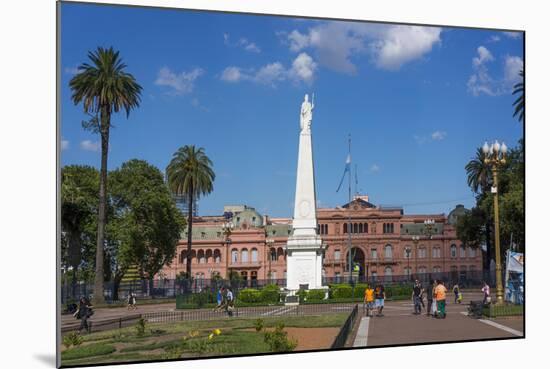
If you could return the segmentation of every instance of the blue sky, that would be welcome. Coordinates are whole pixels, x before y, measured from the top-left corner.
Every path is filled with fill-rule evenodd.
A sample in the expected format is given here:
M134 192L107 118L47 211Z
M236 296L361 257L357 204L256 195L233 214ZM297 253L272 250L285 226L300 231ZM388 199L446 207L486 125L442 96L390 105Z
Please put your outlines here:
M61 108L62 164L86 164L100 167L99 137L82 129L80 122L86 118L81 107L71 102L68 84L80 64L87 61L87 52L101 46L112 46L120 52L131 73L143 87L142 104L127 117L123 114L113 116L108 167L112 170L131 158L144 159L164 170L176 149L187 144L201 145L212 160L217 174L213 193L199 201L199 213L205 215L221 213L224 204L246 204L272 216L292 216L296 172L300 105L305 93L315 92L315 107L312 126L317 195L320 206L329 207L345 204L348 191L336 192L346 160L348 134L351 134L353 167L357 166L358 190L369 195L372 203L384 205L403 205L406 213L447 213L459 202L470 208L475 201L467 185L464 166L484 141L498 139L513 147L523 135L523 128L512 115L514 97L511 92L523 63L523 34L497 31L316 20L265 16L89 5L64 3L61 7Z

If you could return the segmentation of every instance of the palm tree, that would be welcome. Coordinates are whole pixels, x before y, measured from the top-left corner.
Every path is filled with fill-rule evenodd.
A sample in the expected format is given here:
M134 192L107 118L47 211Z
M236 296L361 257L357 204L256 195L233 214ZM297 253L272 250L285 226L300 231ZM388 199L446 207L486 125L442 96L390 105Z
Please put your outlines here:
M467 182L472 191L478 195L478 204L479 202L479 197L483 196L488 193L491 185L491 169L489 165L484 162L485 155L481 147L476 150L476 156L471 160L468 163L465 167L467 174ZM490 216L486 216L485 233L486 250L485 267L488 271L490 267L491 245L491 225Z
M78 74L73 77L69 83L72 93L72 99L75 105L82 102L85 113L97 117L91 121L93 130L99 133L101 138L101 159L99 193L98 222L94 289L94 302L99 303L104 301L103 285L104 281L104 247L106 216L107 168L108 148L112 114L124 110L128 118L131 110L139 106L142 88L131 74L125 72L126 67L119 55L111 46L108 50L99 46L96 51L87 53L92 64L84 63L78 67Z
M202 196L212 192L215 175L212 168L212 162L206 155L203 148L196 149L194 145L186 146L180 148L175 152L171 161L166 170L167 174L168 184L172 192L178 195L186 195L188 203L188 214L187 223L188 227L187 234L186 272L187 278L191 278L192 225L193 205L195 200Z
M489 165L484 162L485 155L483 152L482 148L478 148L476 153L476 157L468 162L465 168L467 173L467 179L468 185L474 193L479 194L485 193L489 189L491 176L491 170Z
M524 109L525 105L524 94L524 84L523 80L524 76L524 72L522 69L519 73L519 74L522 78L522 82L517 83L514 87L513 94L520 93L520 96L515 100L513 104L515 108L513 116L514 117L518 116L519 121L523 123L524 121Z

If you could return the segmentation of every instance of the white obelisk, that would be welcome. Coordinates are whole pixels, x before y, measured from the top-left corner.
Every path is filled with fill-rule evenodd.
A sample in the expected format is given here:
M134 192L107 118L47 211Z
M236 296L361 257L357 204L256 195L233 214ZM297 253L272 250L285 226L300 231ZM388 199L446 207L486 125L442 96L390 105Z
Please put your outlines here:
M322 252L323 248L321 238L317 233L316 200L311 131L312 113L314 105L308 101L307 93L301 106L299 146L296 187L293 223L293 231L287 242L287 290L297 290L302 285L308 285L308 289L322 288Z

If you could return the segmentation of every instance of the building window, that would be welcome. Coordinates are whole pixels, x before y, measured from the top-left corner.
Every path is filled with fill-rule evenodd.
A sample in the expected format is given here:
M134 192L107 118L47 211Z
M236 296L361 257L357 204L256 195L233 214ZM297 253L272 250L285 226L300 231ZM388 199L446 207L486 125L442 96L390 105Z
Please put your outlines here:
M347 233L348 229L347 231L348 226L347 223L344 223L343 226L343 232L344 234Z
M334 259L336 260L340 260L341 254L340 255L340 250L335 250L334 255Z
M388 244L384 248L384 257L387 259L391 259L392 257L392 246Z
M377 278L377 273L376 271L372 271L371 274L372 279L376 280Z
M419 274L426 274L427 272L427 268L425 266L421 266L420 268L419 266L418 272L419 270Z
M358 225L359 224L355 223L353 225L353 233L358 233Z
M388 266L384 269L384 278L386 282L391 282L392 280L392 268Z
M440 273L441 271L441 267L437 266L434 266L433 268L433 272L436 273Z
M252 262L257 262L258 260L258 250L254 248L251 251L251 258Z
M277 273L276 271L272 271L271 274L271 278L272 280L276 280L277 278Z
M383 226L383 233L387 234L394 233L394 224L392 223L384 223Z
M359 233L363 233L363 224L361 223L359 223Z
M364 233L368 233L368 223L364 223L363 229Z
M326 224L318 224L318 230L319 234L325 235L323 234L328 234L328 225Z
M457 248L455 244L452 244L450 248L451 258L456 258L457 254Z
M466 257L466 253L465 246L461 244L460 247L460 258L464 258Z
M277 261L277 255L276 250L272 248L270 251L270 255L271 261Z
M238 263L238 253L237 249L232 249L231 254L231 262L234 263Z
M371 249L371 259L377 259L377 249Z
M404 268L405 274L408 277L410 277L411 273L411 267L406 267Z
M440 250L441 251L439 247L435 247L433 248L432 249L432 257L435 258L440 258L441 256Z
M468 247L468 254L470 258L472 258L476 257L476 249L471 247Z
M418 258L426 258L426 248L424 247L420 247L418 250Z
M335 282L338 283L340 282L340 276L341 276L340 272L335 272Z
M241 252L241 262L243 263L247 263L248 261L248 251L247 249L243 249Z

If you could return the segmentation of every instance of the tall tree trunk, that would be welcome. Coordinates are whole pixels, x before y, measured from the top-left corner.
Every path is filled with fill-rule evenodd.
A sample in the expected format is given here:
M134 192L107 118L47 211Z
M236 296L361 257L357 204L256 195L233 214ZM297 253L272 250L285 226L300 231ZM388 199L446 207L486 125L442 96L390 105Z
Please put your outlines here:
M193 208L193 193L194 191L193 184L191 184L188 195L188 226L187 249L187 256L186 269L187 279L190 280L191 276L191 263L192 257L191 253L192 247L192 230Z
M94 296L93 300L95 304L104 302L104 246L106 218L107 170L108 148L109 142L110 112L108 107L101 108L101 125L100 129L101 141L101 159L99 193L98 226L97 234L96 263L94 285Z
M488 272L490 272L491 248L492 241L491 237L492 231L491 233L492 228L491 224L490 219L490 217L485 226L486 249L485 270Z
M120 273L115 273L115 275L113 279L113 293L112 302L117 301L119 300L119 296L118 294L120 286L121 281L124 274Z

